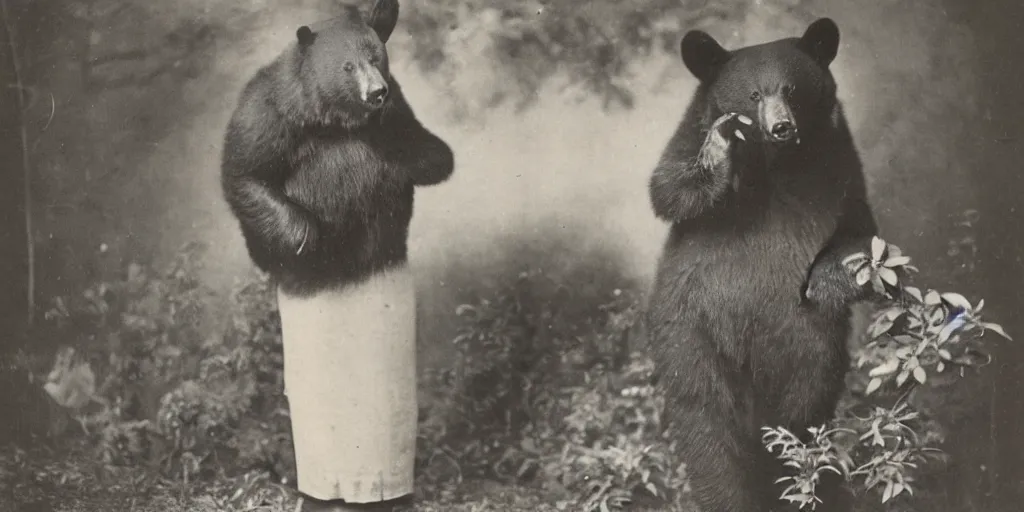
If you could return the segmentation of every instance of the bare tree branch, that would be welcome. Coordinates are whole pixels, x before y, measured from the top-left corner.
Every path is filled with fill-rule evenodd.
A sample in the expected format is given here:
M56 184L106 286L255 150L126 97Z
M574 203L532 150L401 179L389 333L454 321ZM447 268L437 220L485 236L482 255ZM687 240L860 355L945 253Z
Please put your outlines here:
M31 180L31 164L27 130L24 120L22 118L19 127L20 132L22 155L22 164L24 175L24 188L23 192L25 204L24 223L26 240L28 273L27 280L27 326L32 327L34 323L35 303L35 254L32 211L33 207ZM0 11L8 38L7 43L10 49L15 81L14 88L17 89L18 109L23 115L26 110L25 92L26 88L23 82L19 54L19 50L11 23L7 0L0 0Z

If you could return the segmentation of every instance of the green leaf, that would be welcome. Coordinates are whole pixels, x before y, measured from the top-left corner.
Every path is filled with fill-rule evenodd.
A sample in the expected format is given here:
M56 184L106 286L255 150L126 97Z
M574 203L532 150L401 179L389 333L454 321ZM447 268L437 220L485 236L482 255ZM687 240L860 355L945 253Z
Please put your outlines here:
M871 338L877 338L886 333L894 326L894 322L882 316L879 320L872 324L870 332Z
M952 360L952 356L950 352L948 350L944 349L939 349L937 352L942 359L947 361Z
M884 285L881 279L877 273L872 277L871 282L873 291L877 294L882 295L886 294L886 290Z
M645 487L652 495L657 497L660 496L657 487L651 482L645 483Z
M961 325L959 322L947 324L943 327L938 336L938 344L946 343L950 339L953 334Z
M904 485L901 483L895 483L894 488L893 497L897 496L903 492L904 490Z
M995 332L1006 339L1012 341L1012 339L1005 331L1001 325L993 323L987 322L982 322L981 326L983 326L985 330L990 330Z
M920 383L923 384L926 382L927 374L923 367L917 366L913 371L914 378Z
M918 302L924 302L923 296L919 288L911 286L907 286L903 288L905 292L906 292Z
M924 303L929 306L933 306L941 303L941 296L937 291L933 290L929 290L925 295L924 299Z
M476 308L472 305L468 304L463 304L456 307L455 314L458 316L462 316L469 313L475 313L477 312Z
M790 501L794 501L805 502L810 501L812 498L807 494L795 494L787 497Z
M891 286L896 286L898 282L898 276L894 271L889 268L885 267L878 268L878 274L881 279L885 282Z
M897 377L897 386L903 386L905 382L906 382L910 375L910 371L901 371Z
M919 342L914 352L914 356L919 356L928 348L929 344L929 340L925 339Z
M883 317L889 320L894 320L898 318L906 312L898 307L890 307L885 310Z
M941 294L941 298L950 305L970 311L973 309L969 301L964 296L957 293L948 292Z
M915 411L916 412L911 412L904 415L899 418L899 421L904 422L909 421L915 419L920 416L920 413Z
M945 363L941 361L939 361L936 366L936 371L940 372L940 373L944 371L945 367Z
M522 463L516 473L517 478L522 478L532 466L532 463L528 460Z
M905 265L910 262L910 258L905 256L897 256L888 258L882 265L889 268Z
M856 275L856 282L858 286L864 286L871 278L872 273L870 267L866 266L858 271Z
M888 502L893 496L894 486L892 482L887 482L884 490L882 499L883 503Z
M876 377L870 380L866 388L865 393L867 395L869 395L875 391L880 387L882 383L881 379Z
M899 368L900 362L898 359L891 359L869 371L869 377L877 377L892 374Z
M877 261L881 260L884 251L887 245L885 241L877 236L873 236L871 247L872 260Z

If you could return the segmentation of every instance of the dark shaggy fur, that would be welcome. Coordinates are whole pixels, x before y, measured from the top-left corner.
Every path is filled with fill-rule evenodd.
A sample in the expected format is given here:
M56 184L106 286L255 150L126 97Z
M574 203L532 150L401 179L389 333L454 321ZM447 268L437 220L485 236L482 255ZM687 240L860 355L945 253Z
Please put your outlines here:
M397 0L379 0L366 21L351 7L339 18L297 30L297 41L272 63L257 72L245 88L227 129L222 160L222 184L225 197L241 226L251 258L258 267L275 278L286 293L301 295L356 282L406 261L408 228L413 210L414 187L444 182L453 172L453 155L448 145L420 124L389 71L385 45L398 17ZM381 104L373 101L382 90L388 94Z
M785 426L797 434L833 418L849 362L845 343L850 330L850 305L866 295L839 263L848 253L869 249L876 226L868 201L860 160L835 93L836 84L828 68L838 49L839 31L828 18L812 24L802 38L791 38L728 52L704 32L690 32L681 42L683 61L701 83L650 180L650 195L656 216L673 223L658 266L647 318L659 379L667 394L666 411L688 469L695 497L705 512L761 512L784 506L776 499L784 487L771 485L781 469L760 442L762 426ZM835 479L823 485L824 510L841 510Z

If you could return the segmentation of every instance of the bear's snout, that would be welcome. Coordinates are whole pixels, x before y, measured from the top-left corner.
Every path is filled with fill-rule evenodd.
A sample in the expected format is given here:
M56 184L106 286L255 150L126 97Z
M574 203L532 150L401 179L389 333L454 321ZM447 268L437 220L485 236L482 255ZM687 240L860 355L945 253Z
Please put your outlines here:
M365 104L372 108L378 108L383 106L387 99L389 92L388 84L380 70L372 66L367 65L362 67L359 71L358 78L362 99Z
M383 105L387 97L389 91L386 84L382 84L382 85L368 91L366 95L366 102L373 106L379 106Z
M760 124L768 139L774 142L783 143L798 140L798 126L793 113L787 101L780 96L770 96L763 99L759 107Z
M782 141L787 141L793 138L796 133L796 127L794 123L788 120L782 120L773 124L770 129L770 134L775 140Z

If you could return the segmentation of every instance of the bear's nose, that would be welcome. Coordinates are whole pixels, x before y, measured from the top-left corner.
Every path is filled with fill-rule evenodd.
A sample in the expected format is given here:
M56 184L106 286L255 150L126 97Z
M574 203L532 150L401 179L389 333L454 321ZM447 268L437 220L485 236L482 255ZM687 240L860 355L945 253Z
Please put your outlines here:
M796 134L796 126L790 121L784 120L774 123L770 129L772 137L779 141L787 141L793 138Z
M379 106L383 104L387 97L389 91L387 85L382 86L368 92L367 97L367 102L375 106Z

